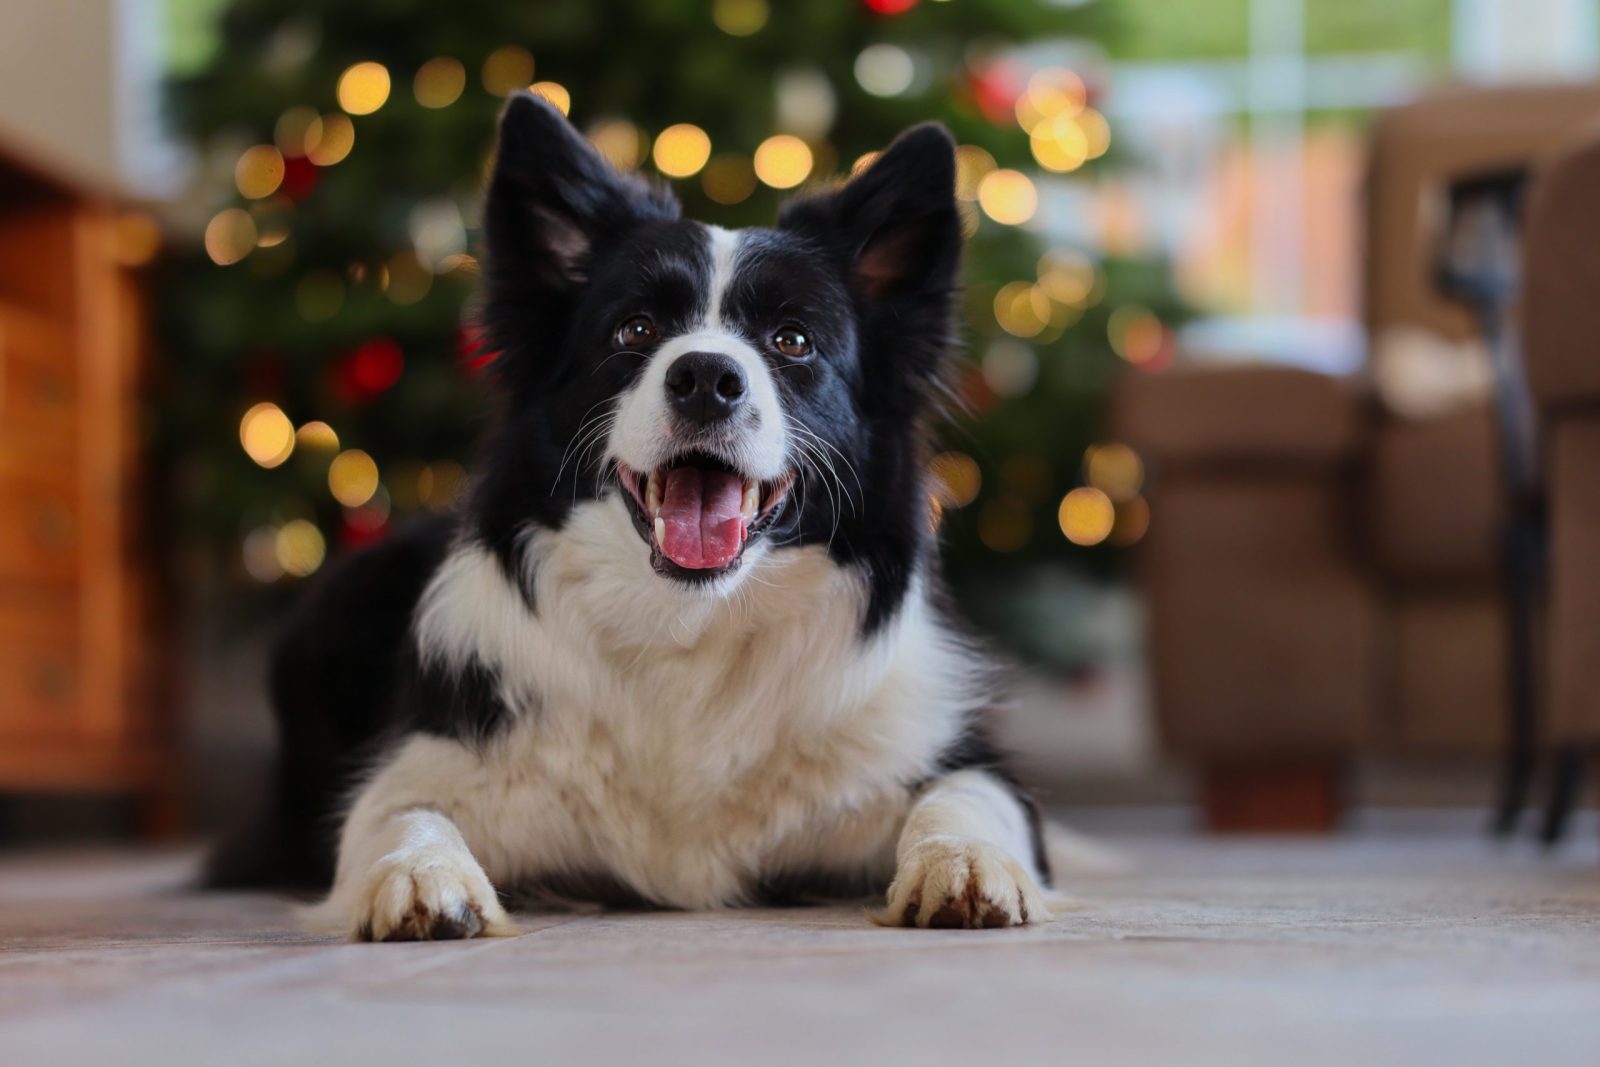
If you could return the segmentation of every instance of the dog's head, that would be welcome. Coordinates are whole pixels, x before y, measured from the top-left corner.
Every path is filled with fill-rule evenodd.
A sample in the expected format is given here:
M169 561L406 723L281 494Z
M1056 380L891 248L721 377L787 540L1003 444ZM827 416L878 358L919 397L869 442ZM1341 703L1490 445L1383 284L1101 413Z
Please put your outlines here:
M923 466L928 417L945 369L960 245L952 140L935 125L902 134L871 166L837 190L789 203L773 228L729 231L683 219L670 192L615 170L553 107L526 93L510 100L485 206L485 317L508 401L476 502L482 532L505 553L526 524L558 529L584 501L625 509L639 535L637 547L663 581L712 590L728 590L760 557L788 546L825 545L838 562L866 566L880 612L902 591L925 546L928 515Z

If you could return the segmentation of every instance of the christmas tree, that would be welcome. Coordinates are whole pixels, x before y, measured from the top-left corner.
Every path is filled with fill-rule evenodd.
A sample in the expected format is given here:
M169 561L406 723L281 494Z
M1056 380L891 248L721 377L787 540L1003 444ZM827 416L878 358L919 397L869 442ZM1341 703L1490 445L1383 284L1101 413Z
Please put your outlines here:
M488 404L472 314L479 191L503 97L528 86L554 100L615 164L669 180L690 216L732 227L770 223L785 196L850 174L908 124L942 120L960 142L958 181L969 233L962 401L934 467L950 569L960 581L1023 561L1077 560L1097 567L1144 530L1137 456L1099 441L1102 403L1113 377L1133 363L1153 370L1170 358L1175 308L1160 264L1115 260L1040 237L1052 190L1115 163L1093 63L1039 63L1018 45L1046 41L1092 61L1094 42L1113 32L1104 5L1012 0L859 0L782 4L761 0L607 0L440 5L414 0L234 0L221 12L203 62L171 83L173 125L197 148L208 218L203 233L165 258L160 437L183 533L239 585L283 586L318 569L328 553L377 538L410 511L451 506Z

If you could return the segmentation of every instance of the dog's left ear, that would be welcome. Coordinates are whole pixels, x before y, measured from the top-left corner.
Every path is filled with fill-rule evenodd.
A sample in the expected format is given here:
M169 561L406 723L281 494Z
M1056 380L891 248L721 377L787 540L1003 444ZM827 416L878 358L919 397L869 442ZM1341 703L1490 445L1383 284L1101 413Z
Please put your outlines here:
M490 279L525 285L533 281L557 292L568 293L585 282L594 250L618 238L644 220L677 218L680 208L670 191L617 171L579 131L548 101L530 92L519 92L509 99L500 121L498 146L485 201L484 224Z
M871 303L918 296L948 300L959 270L961 228L955 193L954 141L944 127L929 122L906 131L861 173L833 193L788 204L780 217L780 226L818 237L844 255L860 293Z

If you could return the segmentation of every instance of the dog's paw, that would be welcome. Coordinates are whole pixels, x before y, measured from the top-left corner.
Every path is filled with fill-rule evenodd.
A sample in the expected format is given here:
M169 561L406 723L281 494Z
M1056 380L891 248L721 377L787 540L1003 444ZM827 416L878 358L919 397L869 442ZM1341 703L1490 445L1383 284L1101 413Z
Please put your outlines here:
M399 941L459 939L483 936L508 936L517 933L483 870L470 855L455 849L423 848L395 852L377 862L363 883L356 908L355 939L367 941Z
M1000 847L976 838L941 836L921 842L904 855L888 893L887 907L877 920L885 924L933 928L996 928L1046 921L1051 913L1041 891L1023 865Z

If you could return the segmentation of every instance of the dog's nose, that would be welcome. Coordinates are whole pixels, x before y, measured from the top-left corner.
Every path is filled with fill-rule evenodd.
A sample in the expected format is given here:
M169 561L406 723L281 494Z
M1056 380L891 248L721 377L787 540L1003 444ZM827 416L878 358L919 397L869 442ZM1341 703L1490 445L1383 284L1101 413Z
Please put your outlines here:
M668 368L665 378L665 386L672 408L686 421L698 425L706 425L726 419L733 415L744 401L746 392L745 376L738 364L728 356L705 352L690 352L681 356Z

